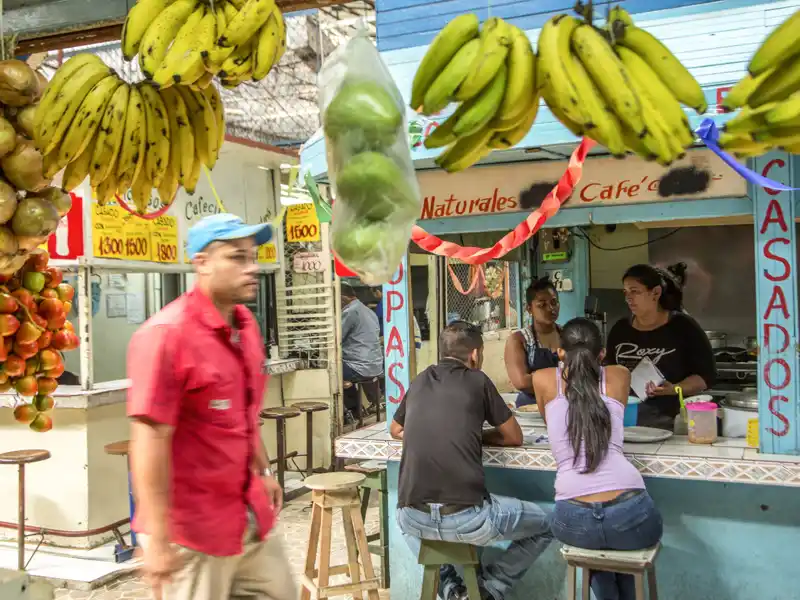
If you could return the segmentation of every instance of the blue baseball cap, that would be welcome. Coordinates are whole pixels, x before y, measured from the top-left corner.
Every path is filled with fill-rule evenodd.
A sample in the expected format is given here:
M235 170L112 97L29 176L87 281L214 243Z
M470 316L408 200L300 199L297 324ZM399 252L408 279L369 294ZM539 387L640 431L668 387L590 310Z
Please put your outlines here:
M193 259L196 254L202 251L211 243L217 241L228 241L254 237L257 246L263 245L271 240L273 236L273 230L271 224L267 223L252 225L245 224L241 218L229 213L220 213L203 218L188 230L187 251L189 258Z

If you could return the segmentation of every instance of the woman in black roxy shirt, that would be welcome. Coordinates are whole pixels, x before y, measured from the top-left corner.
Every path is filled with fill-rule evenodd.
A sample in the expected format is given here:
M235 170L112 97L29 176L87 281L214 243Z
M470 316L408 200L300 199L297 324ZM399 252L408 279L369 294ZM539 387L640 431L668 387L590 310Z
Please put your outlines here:
M712 349L705 333L695 320L683 311L682 303L686 264L679 263L664 270L645 264L632 266L623 276L624 295L632 315L617 322L610 331L607 342L607 363L623 365L632 371L643 358L648 357L667 380L660 386L648 385L648 399L639 406L638 424L672 430L675 416L679 413L681 407L674 387L681 386L685 398L697 394L712 386L716 377L716 368Z

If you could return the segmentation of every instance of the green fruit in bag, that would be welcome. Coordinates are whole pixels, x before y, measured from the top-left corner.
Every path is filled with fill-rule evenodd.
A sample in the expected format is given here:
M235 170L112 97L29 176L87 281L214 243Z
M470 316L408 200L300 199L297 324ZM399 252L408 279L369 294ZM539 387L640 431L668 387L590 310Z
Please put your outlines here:
M342 261L346 263L362 263L366 260L373 260L380 255L381 246L390 242L388 227L383 223L375 223L363 222L353 224L334 233L332 243L333 249Z
M336 176L337 200L342 199L354 214L354 219L358 221L381 221L393 214L400 213L410 218L417 218L419 210L418 199L403 172L392 159L378 152L365 152L353 156Z
M352 151L358 151L366 147L379 148L391 146L402 128L403 117L392 95L381 86L373 81L345 81L340 89L327 108L324 119L325 132L333 141L349 143Z

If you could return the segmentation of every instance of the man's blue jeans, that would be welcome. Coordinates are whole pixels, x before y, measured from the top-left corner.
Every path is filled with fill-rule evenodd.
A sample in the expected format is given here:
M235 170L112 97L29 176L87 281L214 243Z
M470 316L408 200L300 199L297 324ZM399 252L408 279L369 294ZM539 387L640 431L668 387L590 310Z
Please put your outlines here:
M620 550L625 551L645 549L654 546L661 538L663 531L662 519L649 494L642 490L628 493L628 497L612 503L579 503L571 500L557 501L552 516L552 530L556 539L571 546L594 550ZM591 586L596 600L635 600L634 576L615 573L594 571L591 575Z
M496 600L503 600L515 583L519 581L552 540L549 525L549 516L535 504L512 498L492 495L482 506L471 507L454 514L442 516L439 511L441 505L431 504L429 513L407 507L398 509L398 524L414 556L419 556L420 539L439 540L449 542L460 542L482 547L503 541L511 541L509 548L490 564L482 564L478 583ZM463 582L452 565L445 565L440 570L440 594L446 600L455 586L463 586Z

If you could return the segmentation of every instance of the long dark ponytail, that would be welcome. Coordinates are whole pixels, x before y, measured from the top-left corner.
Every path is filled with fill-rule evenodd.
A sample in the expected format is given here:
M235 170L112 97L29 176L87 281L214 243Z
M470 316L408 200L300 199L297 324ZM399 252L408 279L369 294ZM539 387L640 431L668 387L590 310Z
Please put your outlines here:
M577 463L583 445L586 461L582 473L587 474L595 471L607 454L611 436L611 420L609 411L600 394L601 367L600 358L602 343L600 331L594 322L585 318L576 318L569 321L563 328L561 334L561 346L565 354L565 392L568 402L568 420L567 427L569 440L574 452L573 466Z

